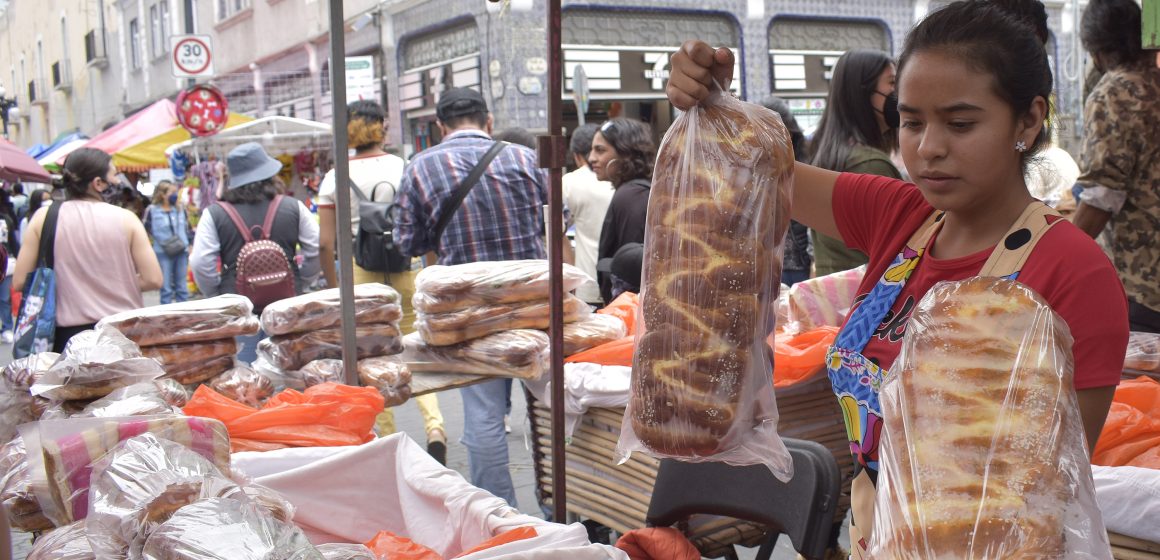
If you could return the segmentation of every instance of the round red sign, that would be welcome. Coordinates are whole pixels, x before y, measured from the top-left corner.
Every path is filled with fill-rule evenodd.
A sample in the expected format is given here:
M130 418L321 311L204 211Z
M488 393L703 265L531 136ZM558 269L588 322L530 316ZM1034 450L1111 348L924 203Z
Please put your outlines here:
M225 127L228 117L228 103L221 91L210 85L203 84L192 87L179 93L177 100L177 118L180 124L195 137L207 136L215 134Z

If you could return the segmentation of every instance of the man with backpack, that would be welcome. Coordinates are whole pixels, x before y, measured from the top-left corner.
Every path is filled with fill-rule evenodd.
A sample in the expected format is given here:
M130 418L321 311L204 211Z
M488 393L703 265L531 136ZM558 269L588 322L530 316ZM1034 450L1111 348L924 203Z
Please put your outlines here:
M190 264L198 288L207 298L228 292L251 298L257 314L270 303L301 293L319 274L319 229L311 214L299 200L279 194L275 179L283 164L269 156L259 144L251 142L237 147L227 155L228 187L220 203L203 210L195 236ZM264 335L260 333L251 337L239 337L239 360L249 363L255 360L257 343ZM220 274L217 265L220 257Z
M403 334L413 331L414 314L411 303L416 272L412 270L411 257L405 257L393 243L393 210L399 183L406 162L402 158L384 151L386 116L381 106L374 101L360 100L348 105L348 143L356 151L349 164L352 211L351 227L354 242L353 284L378 282L390 285L400 292L403 316L399 326ZM320 228L322 270L329 288L338 286L335 264L337 225L335 172L331 170L322 178L317 199ZM428 452L442 464L446 464L446 438L443 418L436 394L430 393L413 398L423 417L427 440ZM376 418L376 431L382 437L396 432L393 411L387 408Z

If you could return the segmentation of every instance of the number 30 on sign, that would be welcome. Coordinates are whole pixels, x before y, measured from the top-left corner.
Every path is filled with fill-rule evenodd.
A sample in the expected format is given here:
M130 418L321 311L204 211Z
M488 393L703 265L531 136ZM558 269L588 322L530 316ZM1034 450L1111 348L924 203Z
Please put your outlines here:
M178 78L193 77L213 76L213 59L211 51L211 37L207 35L183 35L171 37L171 55L173 76Z

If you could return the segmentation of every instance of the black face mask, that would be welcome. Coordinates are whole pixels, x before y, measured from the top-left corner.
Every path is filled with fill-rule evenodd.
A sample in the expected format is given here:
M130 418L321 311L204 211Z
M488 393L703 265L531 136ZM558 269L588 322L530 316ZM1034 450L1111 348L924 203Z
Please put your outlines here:
M896 91L886 95L880 92L874 91L879 95L883 95L884 101L883 110L878 112L882 115L886 124L889 129L898 129L900 125L900 114L898 111L898 99Z
M99 193L103 201L111 204L115 204L119 201L121 188L119 184L115 183L107 183L107 188Z

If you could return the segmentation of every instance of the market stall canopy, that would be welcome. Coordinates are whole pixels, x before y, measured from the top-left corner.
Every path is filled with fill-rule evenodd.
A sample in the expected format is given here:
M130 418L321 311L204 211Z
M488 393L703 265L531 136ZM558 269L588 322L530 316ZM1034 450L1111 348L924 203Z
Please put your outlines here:
M279 116L271 116L254 120L222 131L214 136L195 138L173 145L165 151L167 155L176 150L223 156L236 146L249 142L259 142L272 155L293 154L305 149L329 149L331 140L331 125L308 120Z
M181 126L177 126L169 130L131 146L125 148L113 154L113 161L119 170L134 172L142 172L149 169L164 168L169 166L166 149L173 145L191 139L190 133ZM230 112L224 130L253 121L252 117Z
M31 157L37 158L44 153L49 150L52 146L38 143L25 150L25 153Z
M170 99L162 99L92 138L83 147L98 149L110 154L141 142L165 132L178 125L176 117L175 105ZM63 157L55 162L63 165Z
M62 161L72 152L88 143L89 139L81 137L64 143L45 153L37 159L38 164L52 171L59 171L60 165L56 161Z
M0 139L0 178L9 181L22 180L46 183L51 182L51 176L37 162L22 149L6 140Z

